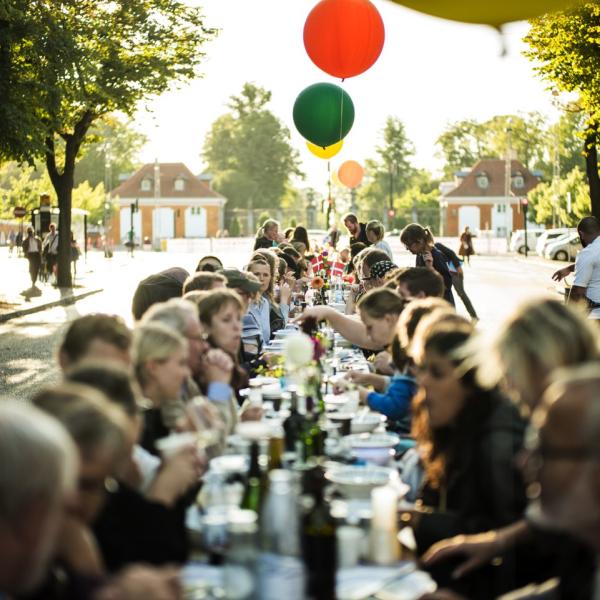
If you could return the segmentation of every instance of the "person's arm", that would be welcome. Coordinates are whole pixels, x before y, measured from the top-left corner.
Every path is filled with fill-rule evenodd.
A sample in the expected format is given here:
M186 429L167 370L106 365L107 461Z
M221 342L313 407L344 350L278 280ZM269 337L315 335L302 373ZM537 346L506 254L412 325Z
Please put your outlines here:
M594 265L592 261L584 251L577 256L574 270L575 274L575 278L569 294L569 302L585 302L587 287L591 279L594 269Z
M461 535L438 542L431 547L425 554L422 559L423 564L428 567L461 557L465 560L452 573L453 578L458 579L478 568L490 563L493 559L499 556L529 537L531 530L526 520L520 520L515 523L500 529L472 535Z
M404 377L393 378L385 393L372 392L367 395L366 400L370 408L386 416L390 419L398 421L404 418L409 412L412 400L416 391L416 382L411 379Z
M462 262L455 252L451 249L440 243L437 243L436 246L446 257L453 265L457 270L460 274L462 271Z
M367 386L372 386L377 391L384 392L390 384L390 378L383 375L372 373L365 373L354 371L349 371L347 374L347 378L357 384Z
M347 340L353 344L362 348L373 350L380 350L381 348L373 343L367 335L365 326L358 318L351 316L345 315L328 306L308 307L301 316L297 318L295 322L301 324L308 318L314 318L318 321L328 321L331 326Z
M575 271L575 265L574 263L558 270L552 275L552 280L559 282Z

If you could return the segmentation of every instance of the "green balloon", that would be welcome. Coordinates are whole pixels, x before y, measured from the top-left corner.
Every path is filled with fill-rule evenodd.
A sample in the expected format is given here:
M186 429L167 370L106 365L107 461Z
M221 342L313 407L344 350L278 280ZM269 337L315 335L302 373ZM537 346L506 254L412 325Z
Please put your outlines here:
M340 87L330 83L317 83L306 88L298 95L293 108L293 117L296 128L303 137L317 146L326 147L336 143L345 138L353 125L354 117L354 107L351 97Z

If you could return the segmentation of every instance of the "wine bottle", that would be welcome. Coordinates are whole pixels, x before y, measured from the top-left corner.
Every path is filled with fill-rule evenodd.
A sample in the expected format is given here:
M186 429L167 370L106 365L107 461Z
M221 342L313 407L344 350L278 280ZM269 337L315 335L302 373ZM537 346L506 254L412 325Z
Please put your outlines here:
M283 426L285 434L285 447L287 452L297 452L302 432L304 428L305 417L299 412L298 401L298 394L294 389L291 393L290 408L290 414L284 422ZM300 459L301 455L296 458Z
M254 510L259 515L266 488L266 483L265 478L260 468L259 461L259 449L258 442L253 441L250 448L250 465L244 493L241 504L242 509Z
M318 465L304 474L304 491L301 501L302 514L301 525L301 542L302 554L307 576L306 597L312 600L336 600L336 567L337 555L335 522L324 496L326 482L323 468Z

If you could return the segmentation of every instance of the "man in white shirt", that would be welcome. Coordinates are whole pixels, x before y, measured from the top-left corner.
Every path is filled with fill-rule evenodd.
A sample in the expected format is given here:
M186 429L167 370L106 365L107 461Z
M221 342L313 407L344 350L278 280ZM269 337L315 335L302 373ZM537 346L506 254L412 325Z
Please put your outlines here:
M600 319L600 222L594 217L584 217L577 226L583 249L576 258L575 267L575 277L570 296L570 300L576 302L586 302L590 310L590 318Z
M58 255L58 242L59 244L58 234L55 223L51 223L49 227L49 232L44 239L42 250L42 253L46 261L48 272L55 274L55 267L57 263Z

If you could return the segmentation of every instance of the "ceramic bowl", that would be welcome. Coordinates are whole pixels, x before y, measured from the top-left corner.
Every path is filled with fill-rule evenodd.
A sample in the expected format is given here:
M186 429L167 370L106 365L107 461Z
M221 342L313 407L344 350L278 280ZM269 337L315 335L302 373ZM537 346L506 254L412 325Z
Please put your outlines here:
M386 417L378 413L368 413L356 416L353 420L351 426L351 430L353 434L368 433L372 432L382 423L386 421Z
M397 471L391 468L367 465L361 466L356 466L352 465L333 468L327 471L326 478L334 484L345 498L352 499L366 499L370 498L371 490L377 487L386 485L398 478Z

